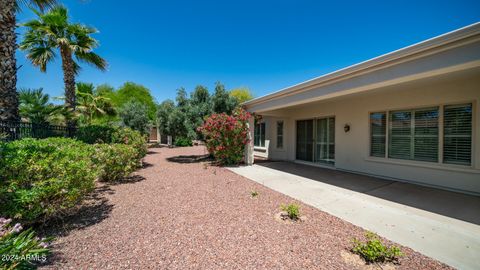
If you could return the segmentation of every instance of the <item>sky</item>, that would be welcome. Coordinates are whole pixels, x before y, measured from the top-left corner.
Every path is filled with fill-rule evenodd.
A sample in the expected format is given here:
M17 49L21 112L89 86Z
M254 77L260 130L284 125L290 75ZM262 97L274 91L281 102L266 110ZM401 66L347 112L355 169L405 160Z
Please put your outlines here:
M62 3L70 10L71 21L96 27L100 32L93 36L101 43L95 51L109 62L108 70L103 72L85 65L76 80L98 84L106 83L118 87L128 80L149 87L157 102L175 98L176 88L185 87L190 93L197 84L205 85L212 93L216 81L222 82L227 88L248 87L258 97L304 81L480 21L480 1L444 0L427 1L369 1L245 0L218 1L206 0L133 1L119 0L63 0ZM30 63L23 52L17 52L17 65L21 67L18 72L18 88L44 88L45 92L54 97L63 95L63 77L60 58L49 65L46 73L42 73ZM19 22L25 22L36 17L30 10L24 7L17 17ZM24 31L21 27L18 31L20 41Z

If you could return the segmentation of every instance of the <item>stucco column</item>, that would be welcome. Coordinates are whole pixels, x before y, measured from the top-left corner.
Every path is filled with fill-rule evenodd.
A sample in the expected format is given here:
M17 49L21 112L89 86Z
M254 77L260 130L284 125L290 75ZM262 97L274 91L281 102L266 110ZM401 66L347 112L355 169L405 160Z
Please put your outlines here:
M249 131L247 134L249 141L249 143L245 145L245 149L244 160L246 165L253 165L254 161L254 148L253 150L254 144L254 116L250 117L247 124Z

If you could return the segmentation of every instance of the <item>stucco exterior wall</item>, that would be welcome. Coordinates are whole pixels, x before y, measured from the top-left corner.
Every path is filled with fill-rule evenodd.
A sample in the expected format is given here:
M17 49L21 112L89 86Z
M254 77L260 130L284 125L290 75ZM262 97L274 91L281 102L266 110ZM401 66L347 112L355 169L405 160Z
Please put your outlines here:
M450 80L431 78L427 80L406 83L339 98L291 107L283 110L275 116L263 116L266 124L266 138L269 142L268 153L268 158L275 160L295 160L296 134L296 120L330 116L335 116L335 167L339 169L362 173L451 189L480 194L480 73L476 71L467 76L457 77L453 76ZM379 111L428 107L433 106L467 102L473 102L473 158L471 167L457 166L435 163L369 157L369 113ZM276 123L279 119L284 121L284 149L276 149ZM343 129L345 124L349 124L352 128L347 134Z

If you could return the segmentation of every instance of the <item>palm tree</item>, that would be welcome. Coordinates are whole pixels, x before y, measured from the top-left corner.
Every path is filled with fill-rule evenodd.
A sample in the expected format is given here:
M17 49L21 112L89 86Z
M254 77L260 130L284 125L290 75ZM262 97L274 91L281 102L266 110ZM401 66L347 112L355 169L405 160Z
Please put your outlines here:
M19 9L20 4L25 4L35 6L41 9L41 10L54 4L56 0L0 0L0 68L0 120L17 121L19 120L18 101L18 96L16 91L17 71L15 53L17 47L16 42L16 35L15 31L16 27L16 13Z
M113 116L116 115L116 111L114 109L110 99L100 95L95 91L95 87L90 83L86 83L80 82L76 84L77 89L76 92L78 97L77 102L77 107L79 112L84 118L85 124L91 124L94 117L99 117L105 115Z
M42 72L46 72L47 64L55 59L55 49L59 50L62 62L62 67L64 76L65 94L65 106L75 113L76 105L75 77L81 68L77 62L81 62L89 64L102 70L106 70L107 64L105 60L92 51L98 46L98 41L91 37L91 34L97 33L97 29L80 24L69 22L68 12L65 7L58 6L51 9L45 14L35 11L38 18L22 24L28 28L24 38L20 45L20 49L27 51L27 56L34 66L38 66ZM71 120L66 124L70 127L75 127L75 121Z
M48 94L44 94L42 88L37 89L20 89L19 94L19 102L20 100L19 110L21 117L27 120L31 123L36 124L49 124L49 120L53 117L57 116L61 112L62 108L61 106L57 106L49 102L50 98Z

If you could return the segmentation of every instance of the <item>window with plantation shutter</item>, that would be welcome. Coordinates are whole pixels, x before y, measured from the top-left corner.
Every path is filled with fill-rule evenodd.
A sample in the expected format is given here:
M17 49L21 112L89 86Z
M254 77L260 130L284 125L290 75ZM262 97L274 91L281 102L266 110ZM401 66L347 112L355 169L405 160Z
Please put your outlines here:
M432 108L428 109L422 109L414 111L414 138L413 159L421 161L438 162L438 150L439 138L438 119L439 115L438 108Z
M380 112L376 113L370 113L370 132L371 136L370 141L370 155L376 157L385 157L386 149L386 112Z
M411 155L412 149L411 150L412 140L412 113L409 111L402 111L398 112L390 112L390 122L389 145L389 158L407 159L411 159Z
M389 153L390 158L413 160L433 162L438 162L438 108L427 108L404 111L394 111L390 112Z
M443 162L450 164L469 165L471 164L472 144L472 104L464 104L462 105L450 105L444 107L444 131L443 154Z

